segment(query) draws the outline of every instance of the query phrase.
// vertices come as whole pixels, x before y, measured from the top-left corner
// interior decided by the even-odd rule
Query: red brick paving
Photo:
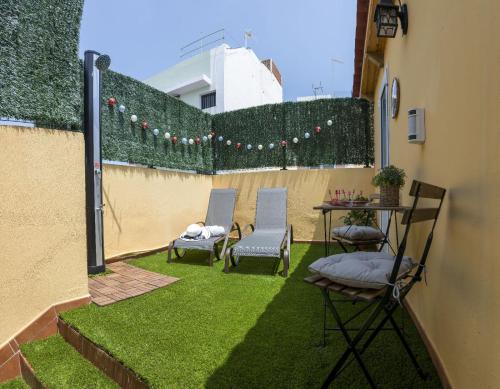
[[[110,274],[89,279],[89,289],[92,301],[99,306],[103,306],[147,293],[151,291],[171,284],[179,280],[178,278],[163,275],[134,267],[123,262],[117,262],[106,265],[114,273]]]

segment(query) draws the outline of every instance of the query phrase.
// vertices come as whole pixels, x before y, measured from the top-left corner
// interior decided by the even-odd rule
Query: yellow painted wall
[[[205,219],[209,196],[212,185],[212,177],[201,175],[143,168],[111,165],[104,165],[103,172],[103,186],[105,207],[104,218],[104,232],[105,256],[108,258],[128,253],[150,250],[166,246],[170,240],[177,238],[188,225]]]
[[[0,347],[39,315],[52,305],[70,300],[88,296],[86,256],[85,201],[84,182],[84,148],[83,135],[79,133],[53,130],[0,126],[0,289]]]
[[[440,357],[453,386],[457,388],[500,388],[500,338],[497,333],[500,320],[500,256],[497,243],[500,236],[500,37],[498,30],[500,15],[500,3],[496,0],[465,1],[407,0],[410,15],[408,36],[388,39],[385,51],[385,63],[389,76],[389,86],[394,76],[400,78],[401,100],[399,118],[390,120],[390,162],[405,169],[410,179],[415,178],[448,188],[448,193],[437,229],[428,264],[428,286],[420,285],[410,296],[411,305]],[[412,145],[407,142],[407,110],[414,107],[425,108],[427,137],[425,145]],[[375,110],[377,164],[380,160],[380,127],[379,104],[377,100]],[[414,246],[423,244],[423,229],[417,228],[411,236]],[[375,95],[376,100],[384,75],[381,70]],[[413,246],[410,251],[415,255],[417,251]]]
[[[229,187],[238,189],[238,198],[236,206],[235,219],[242,227],[249,223],[254,223],[257,189],[265,187],[288,187],[288,220],[294,227],[294,238],[298,240],[316,240],[320,241],[324,239],[323,219],[320,212],[313,210],[314,206],[320,204],[329,197],[328,190],[342,189],[349,190],[362,190],[366,195],[374,192],[371,182],[373,175],[373,168],[340,168],[320,170],[319,169],[303,170],[275,171],[254,172],[222,175],[213,176],[213,185],[216,189]],[[333,213],[333,225],[340,225],[338,219],[343,213]]]

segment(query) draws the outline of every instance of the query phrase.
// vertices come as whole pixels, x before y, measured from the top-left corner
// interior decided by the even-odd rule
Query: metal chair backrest
[[[212,189],[210,195],[209,203],[205,220],[205,225],[218,225],[230,230],[233,224],[233,217],[236,200],[236,190],[231,188],[227,189]]]
[[[256,230],[261,229],[281,229],[286,230],[287,226],[287,188],[263,188],[258,190],[257,199],[257,204],[255,226]]]
[[[399,246],[394,266],[391,275],[389,283],[394,285],[398,276],[400,265],[406,249],[407,241],[411,226],[414,223],[427,221],[431,221],[432,225],[426,241],[425,247],[419,262],[419,266],[414,276],[414,281],[419,281],[421,278],[421,274],[424,269],[428,254],[432,243],[434,230],[442,205],[446,193],[446,189],[419,181],[413,180],[409,195],[414,197],[412,207],[404,211],[403,217],[401,223],[406,226],[403,238]],[[419,208],[418,205],[421,198],[431,199],[439,201],[436,207]]]

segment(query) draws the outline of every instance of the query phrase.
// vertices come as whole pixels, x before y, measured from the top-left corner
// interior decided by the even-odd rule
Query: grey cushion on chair
[[[384,236],[383,232],[376,228],[369,226],[359,226],[354,225],[348,226],[337,227],[332,230],[332,234],[335,238],[337,236],[346,239],[357,241],[370,240],[368,241],[379,240],[383,240]]]
[[[389,253],[379,252],[372,252],[356,251],[358,252],[340,254],[318,259],[309,266],[309,270],[342,285],[358,288],[380,289],[387,285],[391,273],[394,265],[395,257]],[[399,276],[406,274],[415,266],[411,258],[404,256],[399,271]]]

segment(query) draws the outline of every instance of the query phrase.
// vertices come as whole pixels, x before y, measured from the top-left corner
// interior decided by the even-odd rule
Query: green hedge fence
[[[143,83],[131,78],[112,71],[107,71],[103,73],[102,92],[102,136],[103,158],[108,160],[121,161],[138,164],[204,172],[211,172],[213,168],[212,151],[211,142],[201,140],[211,132],[211,115],[204,113],[200,110]],[[200,144],[186,145],[182,143],[182,138],[194,140],[200,138]],[[176,144],[164,138],[167,132],[178,139]],[[111,107],[107,104],[110,97],[116,99],[117,104]],[[136,115],[138,119],[136,123],[131,122],[131,115]],[[147,122],[149,128],[142,129],[142,122]],[[122,114],[119,109],[120,104],[125,106],[125,110]],[[153,130],[158,129],[158,135],[154,135]]]
[[[154,166],[210,173],[222,170],[269,167],[337,165],[349,164],[368,165],[374,162],[373,144],[372,107],[368,101],[357,99],[329,99],[306,102],[274,104],[228,112],[211,116],[141,82],[112,71],[103,72],[102,92],[102,138],[104,159]],[[83,69],[78,57],[79,30],[84,0],[2,0],[0,6],[0,117],[35,121],[37,126],[44,127],[81,130],[83,111]],[[182,144],[183,139],[202,140],[197,144]],[[111,107],[107,104],[109,98],[117,99],[117,104]],[[216,134],[212,140],[203,140],[212,130]],[[130,119],[133,114],[139,118],[134,124]],[[283,149],[279,143],[287,140],[287,147]],[[143,129],[141,125],[146,120],[149,128]],[[125,112],[120,112],[119,105],[125,105]],[[171,139],[165,139],[165,132],[170,132]],[[171,140],[174,136],[179,140],[175,145]],[[322,131],[316,133],[318,125]]]
[[[83,0],[67,0],[63,1],[45,0],[1,0],[0,5],[0,117],[34,121],[38,126],[75,129],[81,126],[80,108],[82,102],[80,92],[80,67],[78,59],[78,47],[80,26],[83,4]]]
[[[338,165],[352,164],[361,165],[373,165],[374,155],[373,145],[372,106],[368,101],[360,99],[343,98],[341,99],[324,99],[307,102],[290,102],[261,106],[213,115],[213,125],[218,137],[222,135],[223,141],[215,140],[216,157],[216,170],[225,170],[267,167]],[[281,146],[281,141],[287,141],[286,147]],[[231,145],[227,146],[227,140],[231,140]],[[260,144],[263,150],[258,150]],[[237,148],[238,142],[242,147]],[[294,144],[294,137],[298,142]],[[270,148],[271,143],[275,148]]]

